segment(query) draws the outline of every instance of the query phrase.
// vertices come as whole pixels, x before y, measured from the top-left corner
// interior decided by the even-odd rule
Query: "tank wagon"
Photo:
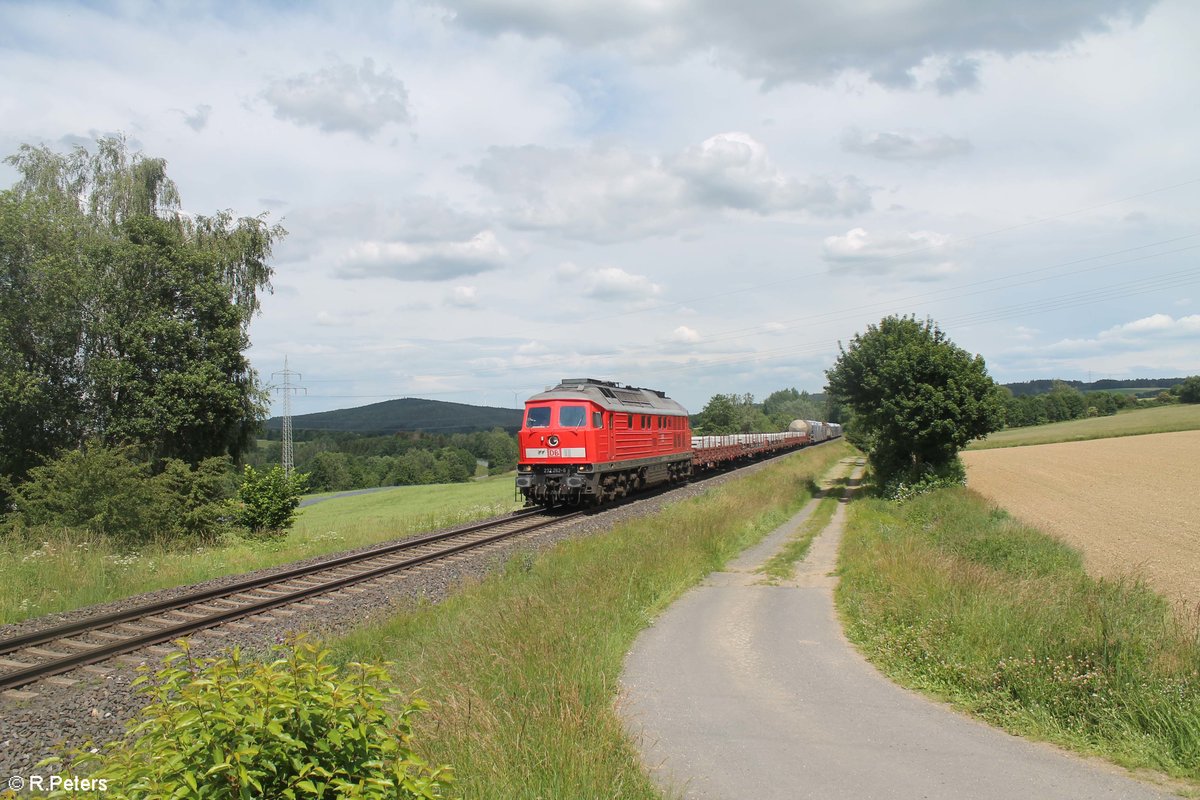
[[[824,441],[842,434],[839,424],[795,420],[786,432],[692,436],[687,411],[661,391],[586,378],[564,379],[556,386],[527,399],[522,427],[518,434],[519,458],[516,486],[530,505],[596,505],[657,484],[685,482],[696,472]]]

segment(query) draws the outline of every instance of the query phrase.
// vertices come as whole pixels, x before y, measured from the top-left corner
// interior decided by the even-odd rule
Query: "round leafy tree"
[[[1180,385],[1179,398],[1181,402],[1188,403],[1200,403],[1200,375],[1187,377]]]
[[[868,454],[879,486],[892,495],[900,484],[916,485],[945,478],[961,480],[962,471],[956,455],[968,442],[999,428],[1003,419],[1003,404],[1000,389],[987,373],[984,359],[958,348],[931,320],[919,321],[913,317],[890,316],[854,337],[827,374],[829,393],[853,410],[847,433],[850,440]]]

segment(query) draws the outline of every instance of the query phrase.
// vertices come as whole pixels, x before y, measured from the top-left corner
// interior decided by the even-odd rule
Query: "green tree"
[[[798,391],[794,388],[775,391],[765,399],[762,405],[762,410],[769,420],[771,431],[784,431],[794,419],[827,419],[835,421],[831,415],[829,405],[824,399],[819,399],[811,395],[806,391]]]
[[[65,213],[52,198],[22,198],[10,191],[0,192],[0,475],[22,480],[32,468],[65,447],[76,446],[83,440],[82,358],[84,277],[73,254],[78,240],[86,233],[80,220]]]
[[[853,415],[848,431],[849,439],[868,453],[878,483],[887,490],[903,483],[913,484],[937,475],[953,477],[960,471],[956,455],[968,442],[997,429],[1003,420],[1003,395],[987,373],[984,360],[957,347],[931,320],[921,322],[912,317],[889,316],[855,336],[848,347],[842,347],[838,361],[827,372],[828,392],[851,408]]]
[[[319,492],[326,491],[338,491],[356,488],[353,473],[350,466],[350,457],[345,453],[329,451],[322,451],[317,453],[309,460],[303,463],[303,468],[308,477],[308,486],[310,490]]]
[[[484,452],[481,457],[485,458],[489,464],[489,472],[494,475],[514,469],[518,459],[518,447],[515,437],[499,428],[495,428],[490,431],[481,435],[484,440]]]
[[[1200,403],[1200,375],[1187,377],[1179,386],[1180,388],[1178,395],[1180,402],[1187,403]]]
[[[697,426],[701,434],[713,435],[734,433],[769,432],[776,429],[773,423],[763,412],[762,408],[754,402],[753,394],[747,393],[742,395],[728,394],[714,395],[697,417]]]
[[[21,480],[31,467],[65,447],[77,447],[91,437],[110,444],[135,444],[159,472],[171,457],[194,465],[211,456],[239,456],[249,447],[251,431],[264,412],[263,395],[243,353],[248,346],[248,326],[258,307],[259,292],[270,289],[269,254],[285,231],[258,218],[235,219],[228,211],[193,218],[180,213],[178,189],[166,174],[165,161],[129,152],[122,137],[100,138],[94,155],[81,147],[65,154],[26,145],[6,160],[21,173],[18,182],[0,198],[0,473]]]
[[[698,424],[699,432],[705,435],[714,435],[732,433],[737,431],[739,420],[737,396],[730,394],[715,394],[707,403],[698,416]]]

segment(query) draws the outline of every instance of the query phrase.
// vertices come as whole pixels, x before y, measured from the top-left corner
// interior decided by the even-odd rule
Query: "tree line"
[[[1039,394],[1013,394],[1006,389],[1004,400],[1004,419],[1006,427],[1022,427],[1092,417],[1113,415],[1124,409],[1136,408],[1180,402],[1191,403],[1200,402],[1200,376],[1192,376],[1150,398],[1140,398],[1133,394],[1110,391],[1083,392],[1064,381],[1052,381],[1050,391]]]
[[[692,417],[692,431],[698,435],[785,431],[794,419],[841,422],[842,406],[823,394],[813,394],[791,388],[771,392],[762,403],[756,403],[752,394],[718,394],[713,396],[699,413]]]
[[[307,475],[307,488],[312,491],[333,491],[384,486],[463,482],[475,476],[478,462],[487,462],[489,475],[516,469],[517,445],[514,435],[497,428],[490,431],[451,434],[401,433],[383,436],[367,436],[345,432],[297,432],[298,441],[294,445],[294,457],[297,470]],[[268,465],[280,462],[280,444],[278,440],[263,442],[246,460],[251,465]]]

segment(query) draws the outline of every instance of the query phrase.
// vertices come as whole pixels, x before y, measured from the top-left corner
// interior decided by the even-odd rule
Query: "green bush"
[[[75,752],[72,767],[93,768],[88,778],[105,782],[103,797],[133,800],[200,797],[207,798],[443,798],[454,779],[448,766],[431,767],[413,753],[411,717],[426,707],[416,699],[394,713],[387,708],[399,692],[389,686],[391,677],[383,666],[352,662],[341,672],[326,661],[329,653],[300,638],[274,648],[280,657],[268,663],[244,660],[236,649],[226,658],[195,660],[184,641],[152,679],[146,673],[138,679],[151,701],[123,738],[96,752]],[[60,791],[50,797],[77,797],[79,793]]]
[[[175,459],[165,461],[162,473],[152,475],[148,464],[138,459],[133,449],[92,444],[85,448],[65,452],[57,458],[31,470],[28,480],[11,491],[12,512],[7,516],[8,527],[18,529],[45,526],[83,529],[112,539],[126,546],[154,540],[213,540],[228,529],[228,457],[205,459],[194,469]]]
[[[914,465],[906,470],[894,475],[876,491],[883,497],[902,502],[923,494],[939,489],[966,485],[965,467],[959,458],[955,457],[952,461],[942,465],[920,464]]]
[[[307,476],[295,473],[289,477],[280,465],[260,473],[249,465],[245,465],[243,481],[238,491],[238,502],[235,506],[235,514],[239,522],[255,534],[278,534],[289,528],[294,520],[299,501]]]

